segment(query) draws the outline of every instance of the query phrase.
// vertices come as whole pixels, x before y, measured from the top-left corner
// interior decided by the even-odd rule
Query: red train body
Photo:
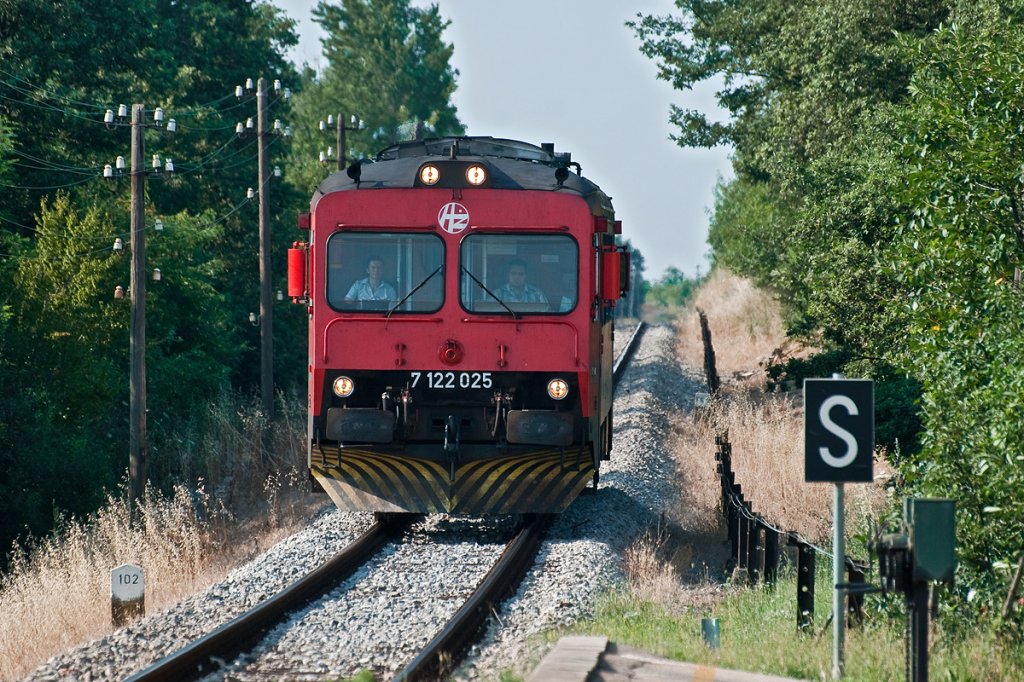
[[[591,480],[596,487],[600,462],[610,454],[612,425],[613,308],[628,279],[628,258],[614,242],[618,228],[608,196],[576,172],[568,155],[512,140],[466,137],[404,143],[380,152],[375,163],[365,163],[324,179],[311,202],[309,241],[289,251],[289,294],[309,306],[309,466],[311,477],[342,509],[386,512],[515,513],[561,512]]]

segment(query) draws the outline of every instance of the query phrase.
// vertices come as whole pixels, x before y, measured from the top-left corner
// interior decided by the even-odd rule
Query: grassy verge
[[[129,525],[127,499],[124,489],[110,495],[105,506],[86,519],[66,519],[52,536],[27,542],[13,551],[7,571],[0,579],[0,679],[9,680],[23,676],[58,652],[110,632],[110,569],[127,562],[142,566],[146,572],[146,609],[151,614],[221,579],[229,571],[303,525],[325,498],[306,493],[302,437],[304,413],[296,399],[284,402],[268,453],[261,450],[258,410],[252,401],[228,395],[210,407],[205,415],[155,456],[155,468],[191,472],[190,484],[175,484],[162,492],[150,487],[140,511],[141,523]]]
[[[626,591],[610,595],[599,604],[596,617],[577,632],[603,634],[613,641],[676,660],[811,680],[831,678],[832,654],[832,630],[828,620],[831,608],[830,593],[820,587],[831,583],[830,566],[819,569],[814,631],[808,633],[796,631],[796,582],[791,570],[783,574],[775,588],[728,588],[712,608],[679,608],[671,602],[656,602],[640,599]],[[931,679],[941,680],[1024,680],[1024,648],[1000,635],[993,624],[983,625],[962,638],[950,635],[939,626],[934,627],[930,652]],[[854,682],[904,679],[905,666],[902,607],[898,598],[890,596],[884,613],[871,608],[863,626],[847,630],[844,679]],[[712,650],[704,643],[701,633],[701,618],[709,615],[720,620],[720,649]],[[880,597],[868,597],[877,607]]]

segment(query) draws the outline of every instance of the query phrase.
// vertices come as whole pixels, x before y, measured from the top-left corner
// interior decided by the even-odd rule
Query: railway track
[[[215,672],[224,666],[225,662],[250,649],[269,631],[297,610],[321,597],[354,573],[387,543],[395,541],[408,526],[408,519],[401,516],[381,515],[373,526],[336,556],[287,588],[249,611],[128,678],[132,682],[195,679]],[[515,591],[541,546],[551,515],[532,515],[525,517],[517,533],[473,592],[444,627],[394,678],[405,682],[439,679],[455,668],[462,656],[485,630],[490,614],[496,611],[502,600]],[[632,332],[615,362],[613,375],[616,384],[644,332],[642,322]]]

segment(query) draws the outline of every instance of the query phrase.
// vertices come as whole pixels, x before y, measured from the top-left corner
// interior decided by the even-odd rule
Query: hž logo
[[[438,214],[438,223],[442,229],[451,234],[458,234],[465,230],[469,225],[469,216],[468,209],[460,203],[454,202],[449,202],[442,206]]]

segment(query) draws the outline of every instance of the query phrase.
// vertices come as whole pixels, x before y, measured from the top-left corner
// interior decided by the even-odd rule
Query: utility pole
[[[144,209],[145,187],[145,171],[143,167],[144,149],[144,120],[145,108],[143,104],[132,104],[130,181],[131,193],[130,226],[131,269],[130,280],[131,302],[130,357],[130,453],[129,472],[130,492],[129,513],[130,523],[134,524],[138,507],[143,499],[146,477],[145,471],[147,452],[146,395],[146,369],[145,296],[146,288],[145,265],[145,222]]]
[[[129,522],[134,524],[145,491],[147,450],[146,341],[145,308],[146,304],[145,181],[147,170],[143,167],[145,120],[145,105],[133,104],[129,124],[126,104],[119,104],[116,117],[112,109],[107,109],[103,121],[108,128],[131,126],[131,158],[129,172],[131,193],[130,204],[130,251],[131,257],[129,290],[131,303],[130,343],[129,466]],[[163,108],[158,107],[154,110],[152,127],[165,129],[169,134],[176,131],[176,122],[172,117],[165,125]],[[124,177],[125,159],[119,155],[114,166],[108,164],[103,167],[103,178],[110,179]],[[161,161],[158,155],[153,155],[151,173],[161,173]],[[163,169],[168,174],[174,171],[173,160],[167,156]],[[118,237],[114,242],[113,249],[119,256],[123,250],[123,241]],[[124,299],[124,292],[122,286],[116,286],[114,299]],[[154,281],[160,281],[160,269],[153,269]],[[162,222],[157,219],[155,229],[162,230]]]
[[[321,120],[319,127],[321,131],[326,131],[328,125],[336,124],[337,171],[345,170],[346,154],[346,132],[354,132],[365,128],[365,122],[354,115],[351,116],[350,125],[345,126],[345,116],[340,113],[336,117],[330,114],[326,121]],[[328,147],[327,152],[320,151],[320,163],[325,165],[332,155],[333,149]]]
[[[261,408],[267,422],[272,421],[274,414],[273,347],[273,331],[271,285],[272,275],[270,257],[271,253],[270,210],[269,192],[270,186],[267,114],[267,99],[266,80],[260,77],[257,84],[257,112],[259,211],[260,309],[261,367]]]

